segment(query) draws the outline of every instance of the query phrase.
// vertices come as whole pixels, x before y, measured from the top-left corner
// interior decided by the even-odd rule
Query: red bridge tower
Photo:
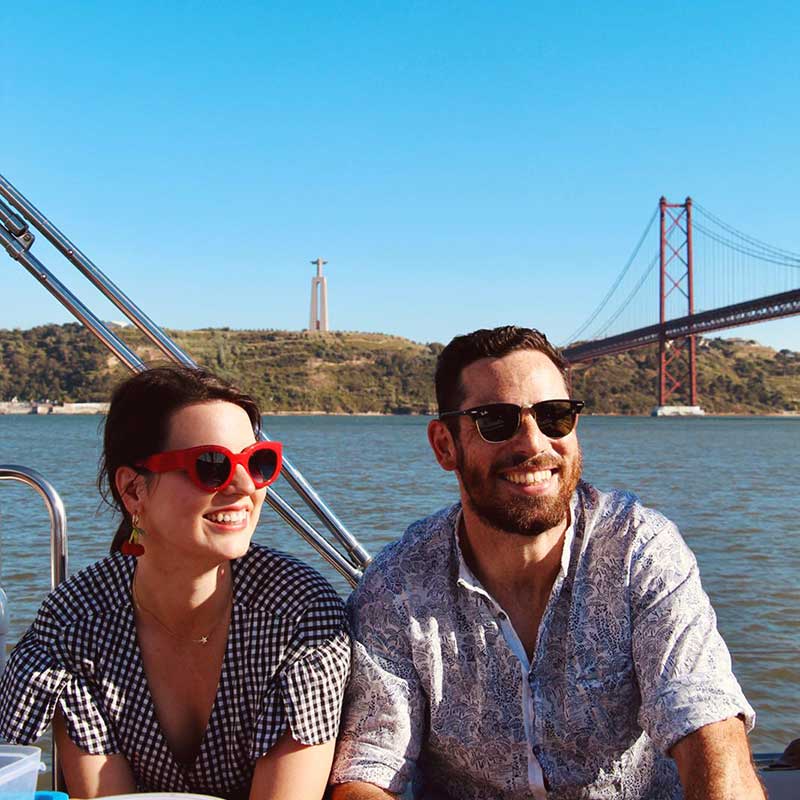
[[[667,300],[674,291],[680,292],[687,300],[688,315],[694,315],[693,276],[692,216],[692,201],[688,196],[683,204],[671,204],[662,196],[659,203],[660,211],[660,305],[659,320],[662,328],[667,320]],[[660,408],[668,405],[670,399],[683,384],[688,383],[688,405],[697,408],[696,353],[695,334],[670,340],[662,330],[659,339],[659,384],[658,403]]]

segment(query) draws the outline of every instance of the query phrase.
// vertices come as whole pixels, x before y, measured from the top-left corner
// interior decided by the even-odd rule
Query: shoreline
[[[108,403],[73,403],[60,405],[48,403],[35,403],[31,404],[0,402],[0,416],[98,416],[107,414]],[[399,413],[367,411],[363,412],[334,412],[319,410],[280,410],[263,412],[262,417],[318,416],[339,417],[435,417],[436,413],[418,412],[407,412]],[[685,415],[664,416],[657,418],[684,419],[690,418],[699,419],[715,418],[770,419],[789,419],[800,418],[800,412],[761,413],[753,412],[709,412],[699,416]],[[587,417],[644,418],[651,418],[652,414],[623,414],[611,412],[584,412],[582,416]]]

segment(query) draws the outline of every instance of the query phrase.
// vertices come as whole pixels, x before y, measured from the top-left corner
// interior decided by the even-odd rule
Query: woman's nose
[[[233,478],[226,490],[232,487],[239,493],[246,494],[251,494],[256,491],[256,487],[250,474],[242,464],[237,464],[235,470]]]

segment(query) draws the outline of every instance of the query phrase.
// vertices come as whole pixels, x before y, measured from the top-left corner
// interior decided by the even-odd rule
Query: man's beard
[[[561,457],[551,455],[524,459],[512,460],[509,464],[493,467],[491,475],[499,476],[498,470],[511,466],[524,467],[532,472],[553,467],[558,467],[559,489],[555,496],[515,496],[507,501],[500,501],[493,492],[492,482],[475,467],[467,464],[460,443],[457,443],[457,470],[470,505],[482,522],[506,533],[532,537],[556,527],[568,518],[571,498],[581,477],[582,469],[582,455],[579,447],[575,459],[570,462]]]

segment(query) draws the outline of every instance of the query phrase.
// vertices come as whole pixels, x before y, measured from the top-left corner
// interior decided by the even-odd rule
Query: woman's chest
[[[167,745],[179,763],[190,764],[197,756],[216,702],[222,677],[226,646],[226,640],[222,635],[204,644],[191,641],[170,641],[158,632],[139,630],[139,637],[142,662],[155,714]]]

